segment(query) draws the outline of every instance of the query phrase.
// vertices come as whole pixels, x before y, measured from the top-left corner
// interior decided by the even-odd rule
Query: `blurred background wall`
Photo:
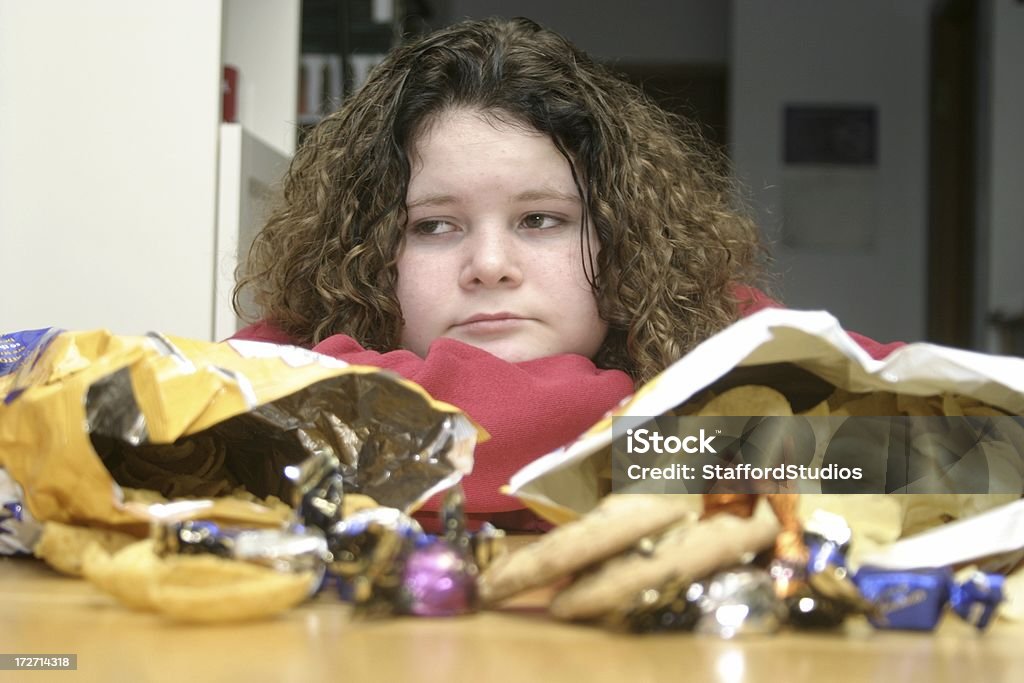
[[[108,327],[125,334],[155,329],[185,336],[219,339],[237,325],[230,306],[233,267],[262,221],[262,205],[306,128],[345,100],[389,47],[408,36],[469,17],[526,15],[560,32],[646,90],[663,106],[691,117],[727,152],[775,258],[776,292],[790,307],[829,310],[847,327],[883,340],[928,340],[961,347],[1024,354],[1024,310],[1024,112],[1024,3],[1020,0],[633,0],[187,0],[141,3],[130,0],[0,0],[0,270],[17,293],[0,298],[0,331],[55,325],[75,328]]]
[[[648,0],[622,4],[613,0],[546,2],[539,0],[442,0],[408,5],[429,7],[431,27],[468,17],[524,15],[561,32],[596,57],[649,88],[658,100],[703,122],[710,137],[725,145],[776,259],[777,292],[789,307],[831,310],[846,327],[883,339],[928,340],[991,351],[1008,350],[993,319],[1024,313],[1024,203],[1024,5],[1018,0],[861,0],[855,3],[808,0]]]

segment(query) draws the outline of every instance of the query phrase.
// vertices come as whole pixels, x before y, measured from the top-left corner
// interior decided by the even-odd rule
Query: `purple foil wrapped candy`
[[[411,552],[406,561],[403,574],[403,591],[407,599],[405,611],[410,614],[433,617],[461,615],[475,611],[477,599],[476,572],[475,564],[467,559],[466,554],[442,539],[438,539],[416,548]]]

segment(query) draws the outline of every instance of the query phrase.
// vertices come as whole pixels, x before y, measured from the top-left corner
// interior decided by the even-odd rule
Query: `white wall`
[[[127,335],[153,330],[207,340],[215,334],[214,307],[218,214],[218,169],[234,164],[236,175],[248,179],[254,170],[238,166],[240,158],[219,159],[222,60],[240,67],[240,117],[243,125],[287,158],[294,151],[300,0],[177,0],[170,2],[127,0],[0,0],[0,271],[6,284],[0,303],[0,332],[48,326],[76,329],[104,327]],[[240,201],[250,201],[251,190],[245,189]]]
[[[138,333],[153,329],[185,336],[208,338],[211,326],[217,141],[220,101],[221,5],[203,0],[168,2],[49,0],[0,0],[0,268],[5,284],[0,303],[0,331],[50,326],[80,329],[106,326],[120,333]]]
[[[677,63],[722,65],[726,63],[729,2],[725,0],[634,0],[630,2],[615,0],[448,0],[445,4],[446,23],[464,18],[483,18],[491,16],[525,16],[565,35],[595,58],[613,60],[629,63]]]
[[[996,350],[995,340],[984,319],[989,312],[1024,313],[1024,5],[1016,0],[986,0],[982,16],[982,64],[986,73],[979,106],[979,151],[978,220],[983,249],[980,255],[982,278],[979,288],[977,334],[986,340],[988,350]]]
[[[774,247],[784,301],[793,308],[828,309],[848,328],[884,340],[918,340],[925,334],[928,33],[930,2],[779,0],[734,0],[732,6],[730,110],[731,151],[739,174],[749,187],[767,236],[780,240],[784,221],[798,218],[785,215],[784,203],[798,204],[813,221],[796,232],[816,231],[826,246],[806,246],[815,239]],[[840,173],[809,180],[782,165],[782,114],[785,104],[845,104],[874,106],[879,116],[879,151],[877,167],[850,180]],[[828,234],[835,225],[848,220],[851,206],[860,217],[871,217],[869,246],[843,246],[844,235]]]

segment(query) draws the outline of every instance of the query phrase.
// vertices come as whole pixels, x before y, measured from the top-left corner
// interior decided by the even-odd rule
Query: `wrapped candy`
[[[496,528],[490,522],[484,522],[477,531],[470,534],[469,543],[470,552],[478,570],[482,572],[498,559],[508,553],[505,531]]]
[[[265,566],[280,571],[297,573],[307,571],[323,575],[327,552],[327,544],[322,534],[296,524],[286,529],[238,529],[226,528],[209,521],[184,521],[155,526],[154,548],[158,555],[179,554],[209,554]]]
[[[852,532],[843,517],[819,509],[813,512],[805,524],[803,540],[807,550],[807,561],[803,568],[804,584],[786,598],[790,624],[800,628],[832,628],[841,625],[850,614],[870,612],[872,608],[863,598],[850,578],[846,562]]]
[[[345,516],[346,496],[337,458],[321,450],[297,465],[286,468],[285,476],[292,484],[292,501],[304,523],[324,530],[328,552],[328,573],[337,584],[342,599],[352,602],[361,615],[412,614],[422,616],[447,616],[476,611],[478,562],[486,562],[501,553],[502,534],[489,525],[476,534],[470,534],[466,528],[461,487],[456,485],[447,491],[440,511],[443,537],[429,536],[413,518],[398,508],[378,506],[365,508]],[[418,492],[412,488],[408,506],[418,498]]]
[[[997,608],[1004,598],[1003,587],[1006,578],[997,574],[988,574],[978,571],[973,571],[965,581],[952,585],[950,597],[950,604],[952,608],[960,617],[980,630],[986,629],[994,615]]]
[[[426,534],[414,519],[393,508],[371,508],[359,512],[339,522],[328,531],[327,540],[332,559],[327,570],[337,579],[341,597],[355,605],[360,614],[370,616],[405,614],[424,616],[452,616],[476,611],[478,568],[471,551],[473,538],[466,533],[465,543],[459,542],[463,532],[456,534],[456,540]]]
[[[849,605],[824,595],[808,585],[805,585],[784,600],[788,614],[788,623],[797,628],[807,628],[811,629],[834,628],[840,626],[852,612]]]
[[[695,626],[698,633],[717,635],[725,639],[740,635],[775,633],[780,629],[784,616],[782,605],[776,595],[774,582],[765,570],[754,567],[740,567],[735,569],[717,573],[708,581],[702,595],[691,596],[700,604],[702,615]]]
[[[42,532],[42,525],[38,523],[24,505],[21,488],[10,477],[3,468],[0,468],[0,555],[9,555],[30,554]]]
[[[873,603],[877,613],[868,615],[873,626],[883,629],[934,630],[948,605],[959,616],[982,631],[988,627],[1003,596],[1004,576],[975,571],[964,581],[957,581],[949,568],[927,568],[912,570],[895,570],[865,567],[857,572],[854,579],[866,599]]]
[[[341,521],[344,515],[344,482],[339,471],[340,463],[330,451],[319,450],[297,465],[289,465],[284,468],[285,479],[291,484],[291,504],[305,524],[325,532],[334,525]]]
[[[810,592],[790,603],[790,621],[797,625],[839,625],[848,614],[863,613],[874,627],[882,629],[935,630],[948,605],[965,620],[983,630],[987,627],[1002,597],[1003,576],[974,571],[964,582],[956,582],[950,567],[897,569],[867,566],[852,574],[845,565],[851,534],[843,517],[817,509],[808,520],[805,529],[805,540],[809,549],[807,573]]]
[[[952,573],[948,568],[907,571],[895,571],[864,567],[855,576],[855,581],[863,596],[875,606],[877,612],[868,618],[875,628],[920,630],[933,630],[941,617],[948,599]]]
[[[852,536],[852,531],[844,519],[839,515],[819,509],[813,512],[804,526],[804,541],[808,549],[808,571],[813,575],[832,569],[846,570],[846,559]]]
[[[677,631],[692,631],[728,638],[740,635],[773,633],[779,630],[784,617],[782,604],[776,595],[773,581],[765,570],[754,566],[742,566],[717,573],[705,580],[684,585],[678,581],[672,581],[660,587],[642,591],[630,607],[614,612],[604,619],[605,625],[615,629],[638,633]]]
[[[443,539],[434,539],[412,550],[405,562],[402,580],[404,611],[410,614],[421,616],[453,616],[475,611],[477,595],[477,568],[464,550]]]
[[[453,616],[476,611],[478,594],[477,579],[479,572],[478,555],[486,561],[490,560],[499,536],[491,525],[479,535],[470,534],[466,527],[464,511],[464,495],[460,485],[455,485],[446,493],[439,512],[443,530],[443,538],[432,538],[418,544],[405,560],[403,579],[403,608],[406,613],[422,616]]]
[[[699,583],[684,585],[674,581],[659,588],[652,588],[641,592],[633,604],[625,609],[614,612],[605,619],[605,625],[616,630],[622,630],[634,633],[647,633],[677,631],[692,631],[702,615],[699,599],[705,594],[705,586]]]
[[[426,536],[417,522],[397,509],[380,507],[360,511],[332,526],[327,533],[327,543],[331,559],[328,565],[328,573],[337,580],[340,596],[356,606],[363,615],[378,616],[400,612],[404,561],[415,546],[425,541]]]

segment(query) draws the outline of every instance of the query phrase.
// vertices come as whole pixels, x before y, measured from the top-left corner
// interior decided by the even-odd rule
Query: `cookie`
[[[480,576],[480,597],[485,604],[493,604],[529,589],[548,584],[622,552],[645,537],[659,532],[682,519],[695,517],[694,500],[687,496],[626,494],[605,496],[595,509],[581,518],[556,528],[534,543],[499,558]]]
[[[702,578],[718,570],[741,562],[748,556],[771,546],[780,530],[779,522],[763,502],[752,517],[746,519],[727,514],[720,514],[696,523],[675,525],[657,540],[651,553],[632,552],[609,560],[592,572],[584,575],[555,596],[549,608],[552,615],[565,620],[582,620],[598,618],[631,602],[640,591],[660,586],[669,581],[685,584]]]

